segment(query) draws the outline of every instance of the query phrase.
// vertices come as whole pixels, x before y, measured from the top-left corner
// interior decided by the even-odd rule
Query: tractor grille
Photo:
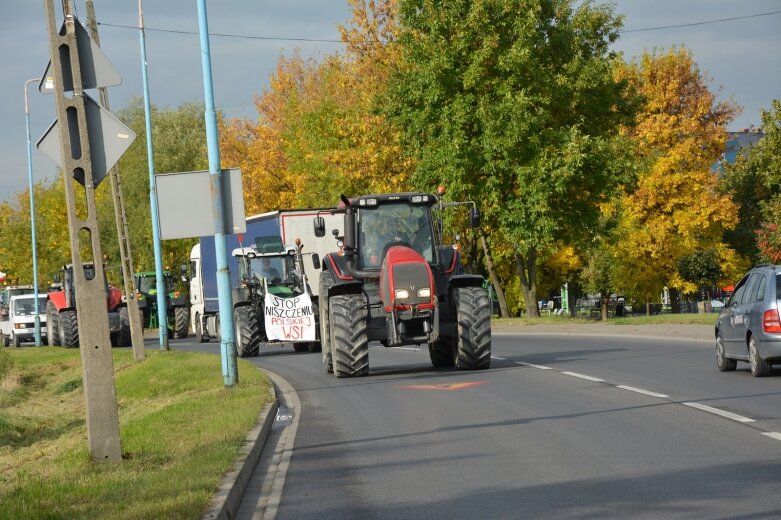
[[[423,288],[428,288],[433,291],[430,280],[427,263],[419,262],[411,262],[409,263],[402,263],[393,265],[393,290],[396,291],[403,289],[409,290],[409,300],[403,302],[397,301],[397,303],[405,303],[415,305],[431,303],[431,296],[421,297],[417,295],[418,291]]]

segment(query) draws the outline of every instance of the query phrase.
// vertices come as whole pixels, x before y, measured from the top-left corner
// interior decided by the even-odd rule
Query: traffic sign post
[[[74,16],[73,0],[63,0],[64,22],[61,31],[57,30],[53,0],[44,0],[49,38],[51,61],[44,78],[53,77],[55,106],[58,120],[39,143],[46,143],[56,126],[60,150],[58,165],[62,168],[68,217],[81,357],[82,362],[89,450],[93,461],[121,460],[119,425],[105,288],[105,276],[100,243],[94,190],[102,178],[122,153],[105,147],[104,131],[130,146],[133,136],[112,125],[113,116],[83,93],[85,88],[98,88],[116,83],[118,74],[105,74],[108,61],[97,46],[93,46],[86,31]],[[85,275],[83,265],[91,261],[94,265],[94,276],[88,280]],[[78,211],[76,204],[77,197],[85,201],[86,210]],[[66,91],[72,91],[74,95],[66,96]]]

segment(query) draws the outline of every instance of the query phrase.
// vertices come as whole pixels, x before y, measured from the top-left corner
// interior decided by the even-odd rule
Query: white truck
[[[335,236],[315,237],[313,221],[318,216],[324,218],[326,226],[333,234],[342,236],[343,220],[342,215],[332,215],[328,213],[332,208],[316,209],[278,210],[248,217],[246,221],[246,232],[241,235],[228,235],[227,240],[227,251],[254,246],[258,237],[279,236],[283,244],[293,246],[299,239],[302,247],[304,273],[311,287],[312,304],[316,305],[318,298],[319,262],[316,268],[313,262],[316,254],[319,259],[336,248]],[[190,288],[190,326],[199,342],[209,341],[210,338],[218,338],[220,321],[217,289],[216,262],[213,236],[205,236],[191,249],[189,270]],[[237,289],[241,285],[239,265],[241,255],[235,256],[231,254],[228,259],[232,289]]]
[[[10,297],[7,307],[8,316],[0,322],[0,342],[6,347],[12,344],[18,348],[22,342],[35,341],[35,294],[18,294]],[[47,295],[39,295],[38,304],[39,308],[40,328],[42,341],[47,338],[46,319],[46,311]]]

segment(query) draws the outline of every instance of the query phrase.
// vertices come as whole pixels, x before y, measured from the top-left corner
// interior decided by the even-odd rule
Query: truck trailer
[[[316,269],[312,260],[315,254],[321,259],[335,248],[334,237],[316,237],[313,228],[313,219],[334,208],[317,208],[313,209],[279,210],[248,217],[246,221],[246,233],[227,236],[227,250],[231,252],[240,249],[254,246],[258,237],[280,236],[284,245],[293,245],[300,239],[304,273],[310,282],[312,302],[316,306],[318,298],[319,261]],[[219,337],[220,329],[216,260],[213,236],[205,236],[191,249],[189,270],[190,288],[190,326],[198,342],[205,342]],[[243,257],[230,254],[228,260],[231,290],[235,290],[241,287],[239,263]],[[326,214],[325,226],[334,235],[342,235],[343,221],[341,215]]]

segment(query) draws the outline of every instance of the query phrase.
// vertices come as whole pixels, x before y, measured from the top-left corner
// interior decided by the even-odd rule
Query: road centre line
[[[684,402],[683,404],[687,406],[711,413],[743,423],[751,422],[755,422],[755,420],[750,418],[731,413],[723,410],[698,403],[692,402]]]
[[[517,361],[513,363],[515,364],[536,368],[543,370],[552,370],[552,368],[550,367],[523,362]]]
[[[491,356],[492,359],[501,360],[503,361],[507,359],[506,358],[495,356]]]
[[[638,393],[660,398],[669,398],[669,396],[664,394],[654,392],[638,388],[625,385],[616,385],[616,387],[622,389]]]
[[[561,373],[567,375],[584,379],[591,381],[598,382],[604,382],[604,380],[590,376],[573,372],[562,371]]]
[[[769,437],[777,440],[781,440],[781,433],[777,432],[763,432],[762,434]]]

